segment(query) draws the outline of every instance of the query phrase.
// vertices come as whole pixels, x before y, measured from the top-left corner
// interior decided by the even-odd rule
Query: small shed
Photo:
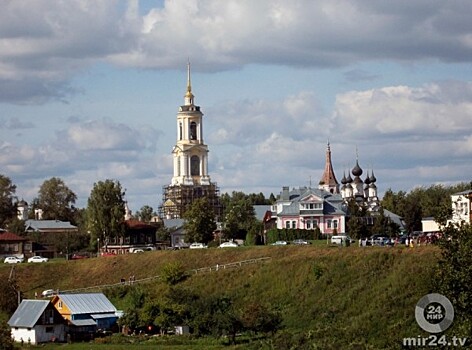
[[[28,300],[24,299],[20,304],[8,322],[11,329],[12,337],[15,342],[21,342],[33,344],[56,341],[61,342],[65,341],[65,320],[48,300]]]

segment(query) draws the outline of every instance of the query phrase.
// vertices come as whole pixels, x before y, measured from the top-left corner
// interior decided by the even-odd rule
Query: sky
[[[155,1],[71,0],[3,0],[0,15],[0,174],[8,176],[17,187],[16,196],[31,203],[44,180],[59,176],[77,196],[76,207],[85,207],[94,183],[108,179],[118,180],[126,193],[125,198],[133,213],[146,204],[157,210],[162,201],[162,187],[170,184],[173,173],[172,152],[177,133],[176,117],[179,106],[184,104],[187,80],[187,61],[191,63],[192,92],[203,113],[203,138],[209,149],[209,174],[222,193],[237,191],[278,195],[283,187],[317,186],[323,172],[327,142],[331,147],[333,167],[338,181],[354,167],[357,158],[364,173],[375,171],[380,198],[386,190],[409,191],[419,186],[447,185],[472,181],[472,2],[468,0],[403,0],[389,1],[367,0],[184,0]]]

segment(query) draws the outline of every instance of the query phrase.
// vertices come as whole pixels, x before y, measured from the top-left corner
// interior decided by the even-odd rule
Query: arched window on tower
[[[196,140],[197,138],[197,126],[196,122],[191,122],[190,125],[190,140]]]
[[[182,130],[183,132],[182,127],[182,123],[179,123],[179,140],[182,140]]]
[[[199,157],[194,155],[194,156],[191,157],[191,176],[199,176],[200,174],[200,161]]]

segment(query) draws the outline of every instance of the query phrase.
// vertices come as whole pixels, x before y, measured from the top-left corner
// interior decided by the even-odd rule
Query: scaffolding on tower
[[[211,183],[208,185],[169,185],[163,186],[163,190],[162,205],[159,207],[158,212],[159,216],[164,219],[170,219],[183,218],[186,211],[190,208],[194,201],[200,198],[206,197],[213,208],[217,221],[222,217],[223,207],[220,200],[219,189],[216,183]]]

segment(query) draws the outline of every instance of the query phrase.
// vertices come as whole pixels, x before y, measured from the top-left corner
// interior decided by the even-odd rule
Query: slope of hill
[[[206,295],[228,295],[240,305],[256,301],[270,305],[280,311],[283,319],[283,329],[266,344],[268,348],[281,348],[298,344],[310,344],[311,348],[367,348],[376,349],[401,348],[402,337],[414,337],[423,333],[415,321],[414,312],[417,301],[430,291],[432,273],[440,251],[435,247],[403,248],[349,247],[345,248],[309,246],[265,247],[228,249],[183,250],[179,251],[161,251],[123,256],[89,259],[77,261],[55,261],[45,264],[30,265],[24,264],[15,267],[16,278],[25,296],[31,298],[35,293],[49,288],[63,290],[118,283],[121,278],[128,280],[129,276],[134,276],[136,280],[159,275],[164,265],[170,262],[180,262],[186,270],[262,257],[271,257],[267,262],[248,265],[235,269],[220,269],[216,272],[192,275],[181,285]],[[112,300],[118,308],[126,308],[126,300],[118,298],[115,293],[111,293]],[[159,288],[160,280],[149,280],[142,288]],[[0,269],[0,278],[7,279],[11,268],[3,265]],[[262,347],[259,343],[255,348]]]

